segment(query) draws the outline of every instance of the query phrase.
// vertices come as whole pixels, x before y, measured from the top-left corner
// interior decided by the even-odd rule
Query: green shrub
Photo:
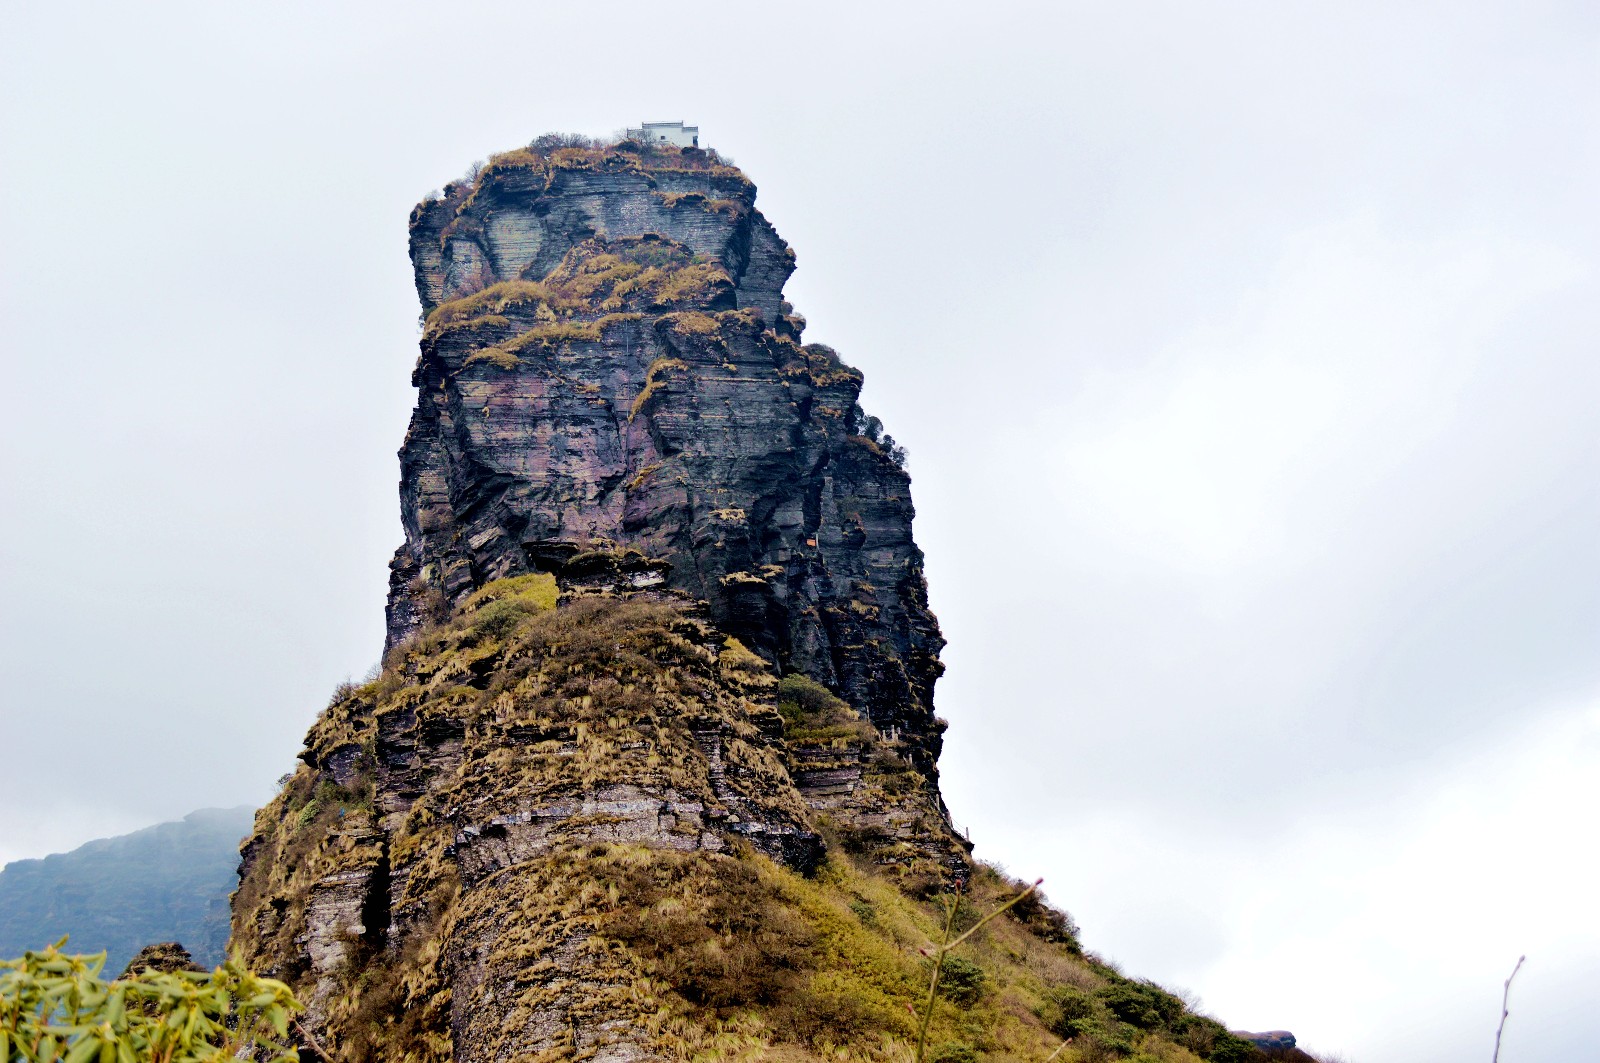
[[[977,1051],[970,1045],[958,1042],[948,1042],[933,1049],[928,1055],[928,1063],[977,1063],[978,1057]]]
[[[473,593],[462,605],[462,611],[468,613],[482,610],[492,603],[508,600],[518,600],[530,605],[536,612],[554,609],[560,594],[553,574],[539,572],[492,581]]]
[[[1215,1035],[1210,1051],[1205,1057],[1211,1063],[1247,1063],[1261,1058],[1261,1051],[1252,1043],[1232,1035],[1224,1030]]]
[[[259,977],[232,960],[208,974],[183,971],[163,972],[151,969],[109,982],[100,977],[106,954],[89,956],[61,954],[57,945],[0,963],[0,1058],[19,1063],[130,1063],[149,1060],[179,1063],[246,1057],[281,1063],[297,1063],[299,1057],[288,1041],[288,1022],[301,1006],[284,983]]]
[[[473,624],[473,631],[479,638],[502,639],[529,617],[540,611],[536,605],[519,598],[508,598],[490,603],[478,612]]]
[[[1036,891],[1013,907],[1009,914],[1044,940],[1066,945],[1075,953],[1081,951],[1077,938],[1079,929],[1068,913],[1051,906],[1044,895]]]
[[[975,1003],[982,997],[986,982],[986,974],[981,966],[969,960],[951,956],[944,960],[940,976],[940,991],[943,996],[960,1006],[969,1006]]]
[[[788,719],[792,716],[798,719],[818,716],[845,706],[844,702],[824,686],[801,673],[794,673],[781,678],[778,685],[779,709]]]
[[[878,923],[876,911],[872,905],[864,901],[858,900],[853,900],[848,904],[851,910],[865,927],[876,927]]]
[[[838,741],[872,742],[877,736],[876,730],[847,704],[822,685],[802,674],[797,673],[782,677],[777,686],[778,710],[785,722],[785,738],[792,744],[824,745]]]
[[[1070,1039],[1088,1031],[1093,1027],[1098,1011],[1094,999],[1074,986],[1052,986],[1046,993],[1043,1001],[1038,1010],[1039,1017],[1055,1035],[1064,1039]]]
[[[1153,1029],[1171,1024],[1181,1016],[1185,1009],[1181,1000],[1152,984],[1144,982],[1119,982],[1101,989],[1097,993],[1109,1010],[1120,1020],[1142,1029]]]

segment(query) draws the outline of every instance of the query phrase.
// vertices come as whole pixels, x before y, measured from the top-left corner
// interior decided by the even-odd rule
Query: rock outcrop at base
[[[1233,1036],[1250,1043],[1258,1048],[1272,1050],[1286,1050],[1296,1048],[1297,1042],[1293,1033],[1285,1030],[1274,1030],[1261,1032],[1233,1031]]]
[[[205,973],[206,969],[197,963],[180,942],[160,942],[145,946],[129,961],[119,977],[129,978],[150,970],[163,973],[189,972],[196,973]]]
[[[234,900],[235,940],[250,963],[301,988],[311,1003],[310,1023],[337,1040],[372,1035],[361,1001],[402,992],[422,1008],[414,1017],[459,1060],[488,1060],[582,1044],[608,1058],[645,1058],[649,1012],[636,1007],[650,982],[591,913],[557,898],[593,892],[578,865],[611,851],[714,858],[762,858],[801,876],[814,874],[825,857],[824,832],[911,889],[935,888],[967,869],[965,848],[947,827],[935,788],[906,758],[907,744],[889,739],[814,680],[776,677],[768,663],[710,623],[705,606],[674,590],[633,586],[649,559],[621,553],[594,560],[585,578],[563,585],[544,572],[492,582],[469,596],[452,618],[397,646],[378,680],[342,692],[309,733],[300,770],[258,818]],[[807,770],[819,758],[836,767],[813,785]]]

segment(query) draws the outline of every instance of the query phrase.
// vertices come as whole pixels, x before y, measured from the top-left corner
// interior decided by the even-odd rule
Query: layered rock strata
[[[567,150],[508,153],[414,210],[410,252],[426,324],[414,377],[419,399],[401,455],[405,541],[392,562],[388,639],[394,645],[492,580],[537,571],[562,573],[596,548],[633,548],[665,562],[666,583],[709,603],[713,622],[785,672],[801,672],[823,682],[886,731],[906,737],[920,768],[932,776],[940,738],[931,703],[942,639],[927,603],[921,555],[914,542],[908,477],[857,402],[863,378],[826,346],[802,343],[803,322],[782,298],[795,256],[755,206],[755,188],[742,174],[702,151]]]
[[[233,944],[254,967],[289,981],[309,1004],[307,1047],[350,1063],[635,1063],[681,1059],[904,1062],[925,1041],[934,1060],[1143,1058],[1238,1063],[1248,1046],[1162,991],[1081,955],[1070,920],[996,871],[972,863],[944,813],[935,770],[941,726],[931,712],[941,638],[927,604],[906,476],[895,448],[857,404],[862,378],[827,347],[802,343],[803,322],[781,298],[793,256],[754,206],[754,188],[739,172],[700,150],[645,152],[619,147],[510,152],[414,212],[411,251],[426,322],[414,378],[419,399],[401,455],[405,543],[392,562],[388,647],[379,677],[339,691],[308,734],[299,767],[256,819],[233,900]],[[960,982],[929,989],[928,942],[965,926],[978,935],[946,968]],[[1005,904],[1008,917],[977,924],[977,912]]]
[[[907,883],[935,884],[965,865],[963,849],[945,828],[937,792],[905,756],[907,744],[890,740],[815,682],[778,679],[766,662],[710,623],[704,605],[660,585],[660,562],[622,552],[591,558],[585,576],[562,585],[544,572],[493,582],[468,597],[453,619],[397,647],[380,679],[341,693],[309,733],[299,770],[257,820],[234,899],[235,944],[252,964],[297,986],[311,1005],[310,1024],[332,1037],[394,1038],[435,1058],[486,1060],[580,1049],[603,1059],[651,1059],[648,1014],[638,1003],[652,991],[637,964],[622,961],[591,912],[551,901],[552,895],[589,889],[575,864],[597,845],[696,855],[759,854],[803,875],[814,871],[824,855],[823,830]],[[371,1027],[372,997],[414,1004],[417,1029]],[[804,768],[819,757],[848,766],[812,781]]]

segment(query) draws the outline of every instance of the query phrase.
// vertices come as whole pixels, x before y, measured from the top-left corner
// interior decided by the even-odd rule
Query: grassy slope
[[[442,791],[420,799],[388,841],[395,866],[411,876],[397,912],[410,911],[408,936],[354,956],[327,1011],[328,1028],[344,1059],[441,1060],[450,1058],[448,952],[462,940],[488,942],[490,966],[520,993],[482,1022],[478,1035],[512,1058],[529,1020],[563,999],[576,1025],[620,1018],[652,1032],[654,1049],[666,1058],[688,1060],[910,1060],[931,967],[925,952],[938,937],[957,882],[912,847],[879,838],[864,845],[825,816],[806,812],[780,766],[755,746],[747,755],[771,808],[798,809],[830,843],[824,864],[808,878],[738,844],[723,853],[655,849],[586,837],[582,829],[463,893],[447,851],[454,830],[443,811],[496,790],[492,801],[657,775],[692,793],[698,755],[679,718],[714,712],[748,735],[752,718],[782,715],[789,763],[805,760],[807,743],[875,742],[836,698],[807,698],[804,681],[777,683],[761,661],[735,645],[719,654],[703,646],[704,626],[673,606],[589,598],[551,609],[553,587],[523,576],[484,588],[448,623],[393,653],[382,678],[337,700],[307,738],[313,750],[370,741],[372,716],[398,709],[465,719],[468,737],[462,765]],[[1082,953],[1066,916],[1034,901],[996,920],[957,951],[934,1011],[928,1058],[945,1062],[1042,1060],[1069,1038],[1062,1060],[1226,1061],[1256,1058],[1257,1052],[1171,995]],[[370,860],[371,783],[340,790],[304,767],[256,822],[263,849],[235,899],[236,940],[250,960],[311,987],[310,971],[292,961],[296,916],[317,877]],[[1016,893],[1021,885],[980,864],[959,895],[958,930]],[[512,726],[571,729],[577,744],[558,756],[541,746],[507,747],[492,736]],[[257,933],[257,915],[275,897],[290,913],[274,936]],[[574,940],[584,941],[581,978],[551,960]],[[560,1047],[539,1059],[582,1058]],[[894,761],[888,748],[873,751],[875,760]]]

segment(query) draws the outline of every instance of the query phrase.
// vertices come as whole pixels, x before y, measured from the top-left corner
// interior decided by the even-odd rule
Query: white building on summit
[[[625,133],[627,137],[645,144],[667,144],[679,147],[698,147],[698,126],[685,125],[681,120],[672,122],[643,122],[640,128],[628,128]]]

